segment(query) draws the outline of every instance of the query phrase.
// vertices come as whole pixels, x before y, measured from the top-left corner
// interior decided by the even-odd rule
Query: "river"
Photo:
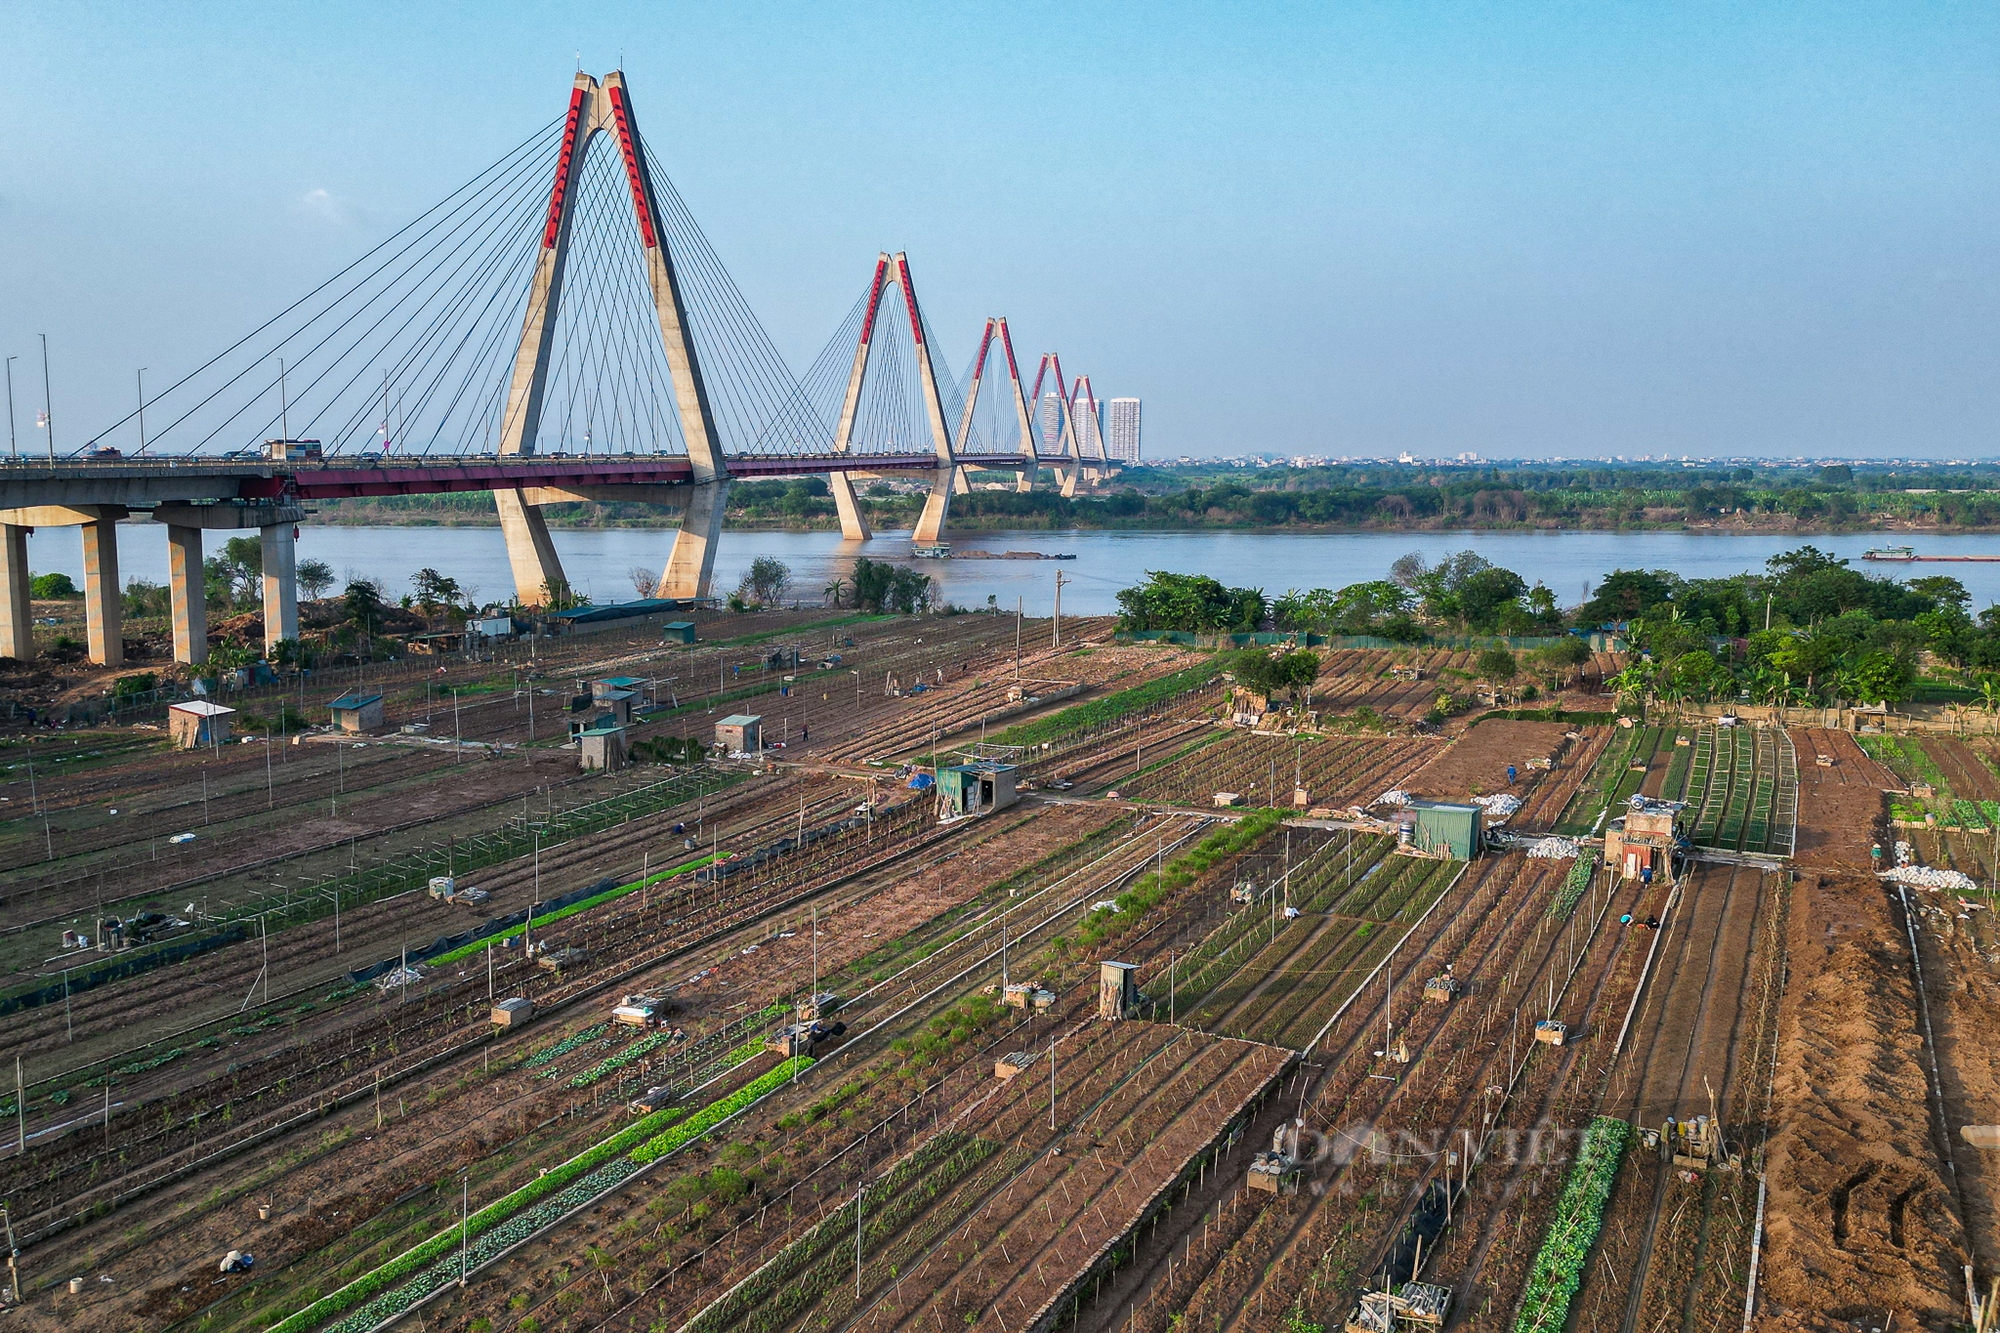
[[[1307,534],[1232,532],[1083,532],[981,532],[951,536],[954,548],[1075,554],[1075,561],[944,560],[913,563],[940,579],[945,597],[966,606],[984,606],[989,595],[1010,609],[1020,597],[1031,615],[1049,614],[1057,571],[1064,575],[1063,608],[1078,615],[1116,612],[1115,594],[1157,569],[1210,575],[1232,586],[1255,586],[1274,596],[1292,588],[1333,587],[1387,576],[1393,560],[1414,550],[1433,560],[1466,548],[1553,589],[1562,604],[1573,605],[1604,575],[1617,568],[1666,569],[1688,578],[1720,577],[1761,568],[1770,556],[1808,542],[1873,572],[1903,577],[1944,574],[1959,578],[1972,595],[1975,611],[2000,602],[2000,563],[1861,564],[1867,547],[1908,540],[1923,554],[2000,554],[2000,536],[1889,537],[1861,534],[1797,537],[1669,532],[1494,532]],[[505,599],[513,588],[498,527],[308,526],[302,528],[298,556],[324,560],[344,582],[357,574],[379,578],[393,597],[405,593],[413,572],[428,566],[455,578],[479,601]],[[856,555],[907,560],[908,534],[883,534],[864,545],[844,545],[836,532],[727,531],[721,540],[714,587],[721,593],[735,587],[755,557],[773,555],[791,567],[794,597],[818,602],[829,579],[848,573]],[[597,600],[629,600],[635,595],[628,572],[636,565],[659,569],[671,544],[670,532],[617,528],[556,531],[555,540],[573,586]],[[168,558],[164,531],[152,523],[125,523],[118,530],[123,577],[165,582]],[[39,529],[30,539],[30,565],[37,572],[62,571],[83,582],[80,528]],[[218,550],[225,534],[209,533],[208,550]]]

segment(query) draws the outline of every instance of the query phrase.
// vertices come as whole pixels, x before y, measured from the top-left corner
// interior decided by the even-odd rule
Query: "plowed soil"
[[[1870,845],[1885,832],[1886,807],[1883,792],[1902,785],[1862,751],[1852,736],[1845,733],[1818,729],[1792,728],[1789,733],[1797,750],[1800,788],[1795,862],[1802,868],[1855,871],[1870,867]],[[1821,757],[1832,760],[1831,765],[1820,764]]]
[[[1967,1244],[1932,1113],[1909,949],[1898,911],[1876,880],[1866,876],[1806,875],[1795,888],[1777,1084],[1778,1125],[1767,1150],[1769,1192],[1758,1322],[1760,1329],[1844,1329],[1861,1319],[1866,1327],[1884,1327],[1893,1309],[1899,1326],[1950,1327],[1963,1319],[1961,1268]]]
[[[1414,795],[1462,800],[1470,796],[1510,791],[1525,799],[1549,771],[1528,767],[1529,759],[1553,758],[1567,744],[1566,737],[1575,729],[1563,723],[1492,720],[1472,728],[1410,779],[1405,788]],[[1509,764],[1517,768],[1517,776],[1511,789],[1506,775]]]

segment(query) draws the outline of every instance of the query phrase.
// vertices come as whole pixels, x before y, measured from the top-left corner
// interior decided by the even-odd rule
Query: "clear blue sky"
[[[1148,453],[1476,451],[1495,456],[1672,453],[1999,455],[2000,275],[2000,5],[975,5],[61,4],[0,2],[0,355],[12,354],[24,444],[42,399],[37,334],[50,334],[60,443],[74,443],[129,407],[135,366],[174,376],[337,268],[562,110],[573,68],[627,70],[650,141],[793,367],[802,370],[859,292],[878,249],[908,249],[934,327],[961,364],[986,313],[1008,313],[1024,357],[1053,347],[1103,395],[1145,398]]]

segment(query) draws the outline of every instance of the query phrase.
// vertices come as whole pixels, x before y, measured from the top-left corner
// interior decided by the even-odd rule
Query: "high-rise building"
[[[1088,376],[1079,376],[1075,383],[1074,396],[1071,406],[1071,427],[1076,440],[1079,457],[1087,459],[1105,458],[1099,406],[1092,392]]]
[[[1052,454],[1058,451],[1060,444],[1063,413],[1062,395],[1055,391],[1049,391],[1044,394],[1038,408],[1037,421],[1043,453]]]
[[[1132,396],[1110,399],[1106,405],[1107,425],[1105,434],[1108,457],[1136,464],[1142,461],[1141,430],[1141,400]]]

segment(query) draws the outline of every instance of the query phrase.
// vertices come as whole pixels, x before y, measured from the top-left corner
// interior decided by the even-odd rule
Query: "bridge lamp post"
[[[138,408],[137,423],[139,439],[139,451],[143,452],[146,446],[143,412],[146,401],[143,386],[143,374],[146,367],[140,367],[136,373],[138,392]]]
[[[7,356],[5,360],[5,374],[9,423],[10,449],[14,460],[18,461],[19,457],[13,394],[11,376],[11,362],[19,356]]]

